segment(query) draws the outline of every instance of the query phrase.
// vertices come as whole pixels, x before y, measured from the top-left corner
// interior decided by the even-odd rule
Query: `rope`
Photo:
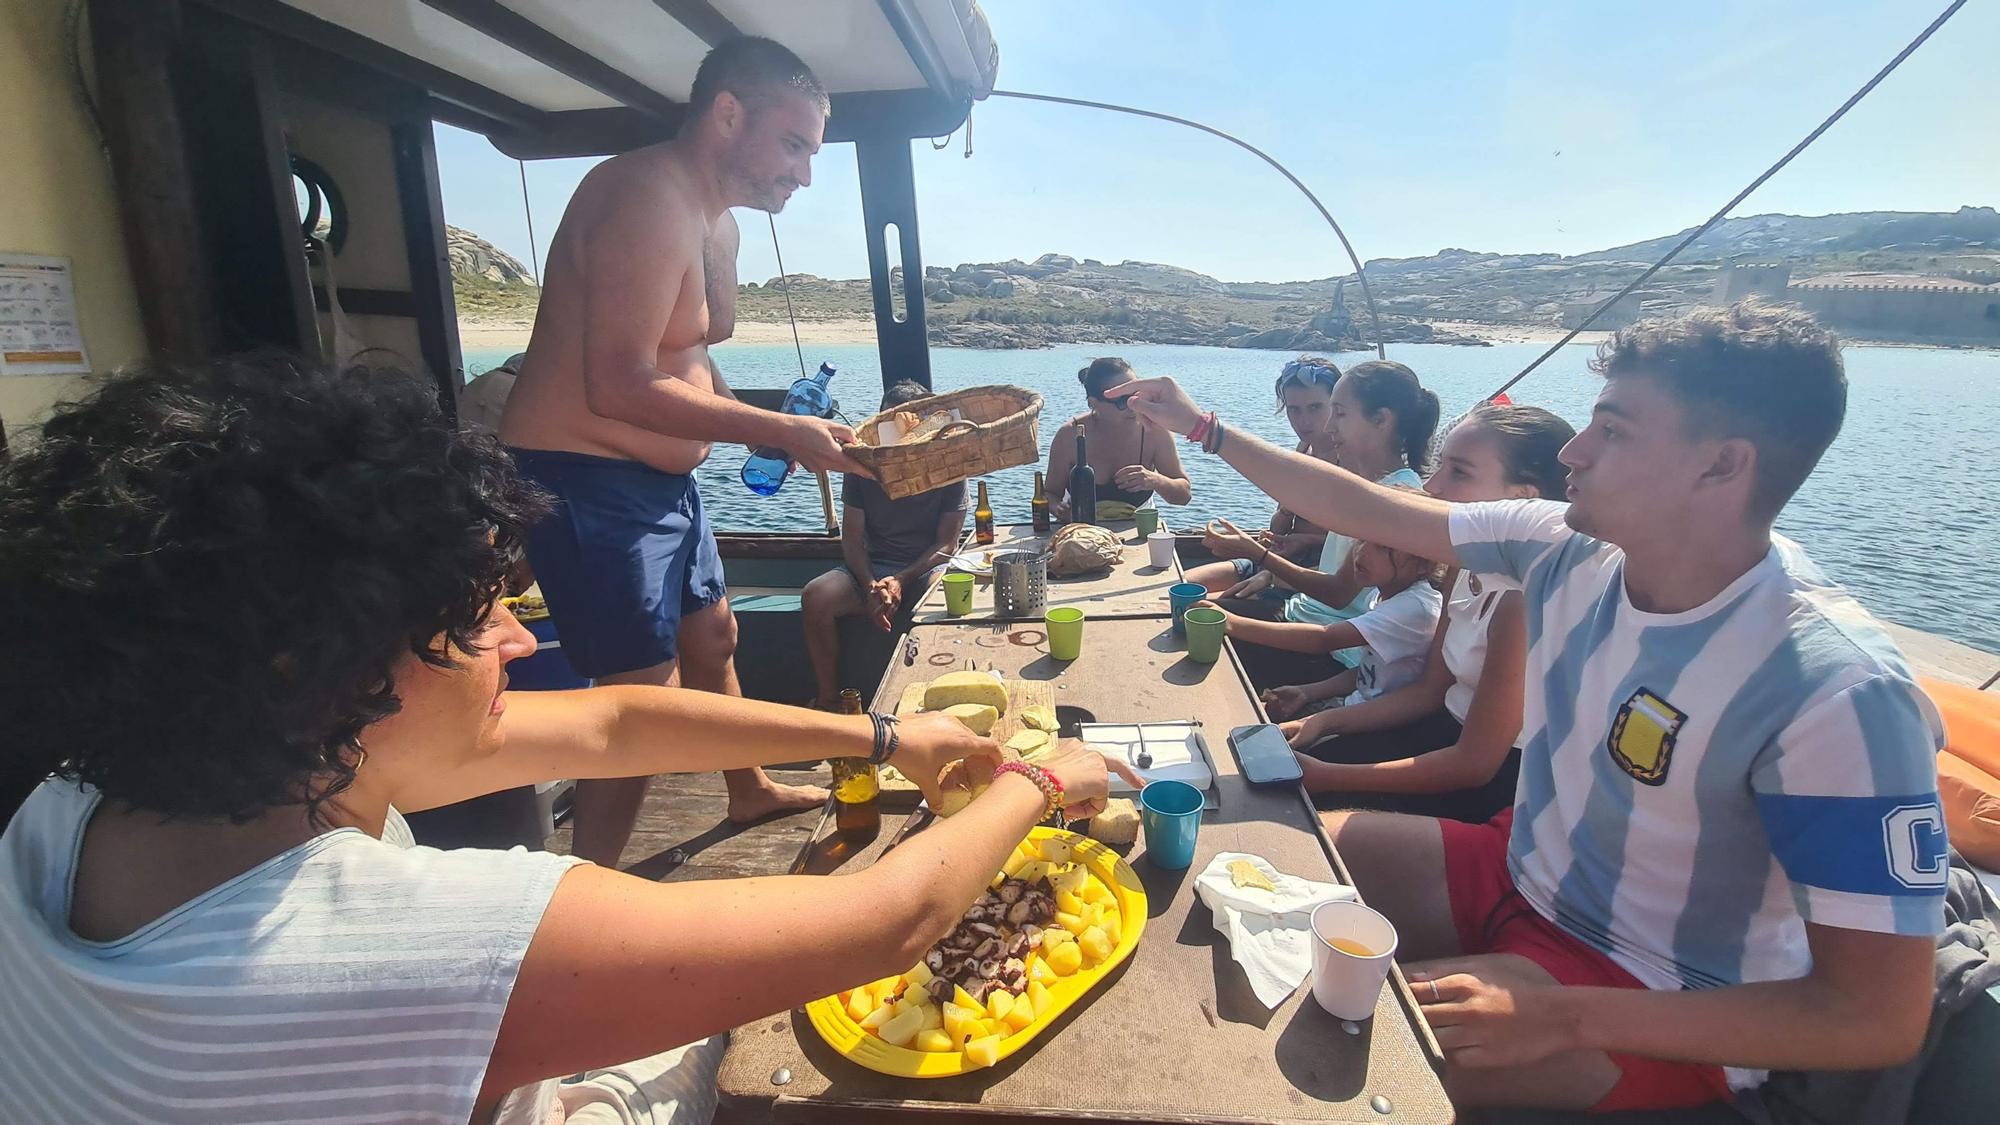
[[[766,212],[779,272],[780,286],[785,298],[788,318],[795,345],[801,379],[807,377],[799,331],[789,289],[789,277],[783,262],[781,245],[775,227],[774,214]],[[828,535],[838,534],[839,522],[835,512],[829,474],[824,471],[814,471],[822,503],[824,524]]]
[[[795,345],[801,379],[808,377],[802,351],[802,345],[789,290],[789,279],[782,258],[782,252],[775,226],[774,216],[770,212],[766,212],[771,231],[776,259],[779,270],[779,278],[787,309],[788,318]]]
[[[2000,682],[2000,672],[1996,672],[1981,685],[1979,690],[1984,691],[1994,686],[1995,682]]]
[[[1504,394],[1572,341],[1618,302],[1635,291],[1820,137],[1894,71],[1964,5],[1967,0],[1954,0],[1928,26],[1830,115],[1786,153],[1659,259],[1611,298],[1598,306],[1579,324],[1499,388],[1489,399]]]
[[[1311,202],[1337,236],[1351,263],[1367,304],[1378,357],[1387,359],[1377,307],[1360,261],[1350,241],[1330,212],[1296,175],[1264,151],[1226,132],[1199,122],[1169,114],[1105,102],[1013,91],[993,90],[991,96],[1012,98],[1094,108],[1174,123],[1204,132],[1245,149],[1280,173]]]
[[[539,286],[541,268],[532,218],[527,181],[525,175],[525,163],[517,158],[517,166],[519,170],[524,212],[530,244],[531,258],[530,266],[534,271],[535,282]]]

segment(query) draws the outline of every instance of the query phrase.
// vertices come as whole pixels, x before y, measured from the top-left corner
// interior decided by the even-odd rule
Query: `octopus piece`
[[[982,980],[991,981],[997,979],[1003,962],[997,958],[984,958],[976,961],[976,971]]]
[[[1006,917],[1008,924],[1018,927],[1028,924],[1036,915],[1035,908],[1035,900],[1024,898],[1009,906]]]
[[[1007,941],[1005,952],[1009,959],[1023,959],[1034,945],[1034,939],[1030,938],[1025,932],[1017,932]]]
[[[935,975],[944,967],[945,953],[942,948],[934,946],[927,953],[924,960],[926,967]]]
[[[1029,888],[1025,883],[1017,879],[1010,879],[1003,882],[997,893],[998,899],[1010,907],[1018,901]]]
[[[1004,940],[998,937],[992,937],[984,940],[976,947],[972,954],[973,959],[982,962],[1000,957],[1005,950],[1006,944]]]
[[[1000,931],[997,925],[984,922],[971,922],[966,924],[965,928],[974,933],[986,937],[1000,937]]]
[[[955,983],[941,975],[933,977],[926,987],[928,993],[937,1004],[941,1005],[953,998]]]

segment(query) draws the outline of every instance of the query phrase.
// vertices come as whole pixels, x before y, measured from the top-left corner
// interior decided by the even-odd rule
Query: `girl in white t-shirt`
[[[1423,671],[1426,653],[1441,610],[1441,596],[1434,582],[1438,567],[1428,559],[1367,542],[1357,542],[1349,557],[1353,573],[1379,594],[1373,607],[1353,618],[1322,625],[1268,621],[1224,611],[1227,633],[1235,639],[1296,653],[1323,654],[1357,647],[1361,653],[1356,665],[1314,685],[1323,698],[1358,704],[1417,680]]]
[[[1482,823],[1512,802],[1517,770],[1526,639],[1519,594],[1481,588],[1473,576],[1455,570],[1446,583],[1447,595],[1419,674],[1374,696],[1284,723],[1286,734],[1299,754],[1308,790],[1342,807],[1378,807]],[[1433,496],[1459,503],[1525,497],[1562,498],[1567,473],[1555,456],[1574,433],[1568,422],[1541,408],[1484,403],[1453,428],[1443,445],[1439,466],[1423,487]],[[1263,694],[1266,708],[1275,717],[1293,716],[1350,690],[1337,676],[1310,685],[1277,688]]]

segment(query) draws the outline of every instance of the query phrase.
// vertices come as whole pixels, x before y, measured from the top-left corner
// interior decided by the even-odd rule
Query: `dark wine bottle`
[[[1070,473],[1068,484],[1068,494],[1072,521],[1080,523],[1096,523],[1096,486],[1095,475],[1087,460],[1086,436],[1080,425],[1076,437],[1075,463]]]

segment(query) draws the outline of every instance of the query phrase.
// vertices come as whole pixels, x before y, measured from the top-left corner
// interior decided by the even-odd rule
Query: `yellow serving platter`
[[[1137,873],[1116,853],[1101,842],[1078,834],[1039,826],[1027,836],[1031,843],[1054,838],[1071,844],[1071,858],[1101,880],[1111,892],[1119,908],[1121,934],[1111,953],[1098,963],[1045,984],[1054,1003],[1045,1011],[1037,1011],[1033,1020],[1001,1041],[996,1060],[1007,1058],[1026,1045],[1085,996],[1130,955],[1140,939],[1147,917],[1147,898]],[[836,1051],[860,1065],[885,1074],[915,1078],[939,1078],[971,1073],[985,1068],[968,1061],[964,1051],[926,1051],[892,1045],[863,1029],[836,995],[808,1003],[805,1010],[813,1027]]]

